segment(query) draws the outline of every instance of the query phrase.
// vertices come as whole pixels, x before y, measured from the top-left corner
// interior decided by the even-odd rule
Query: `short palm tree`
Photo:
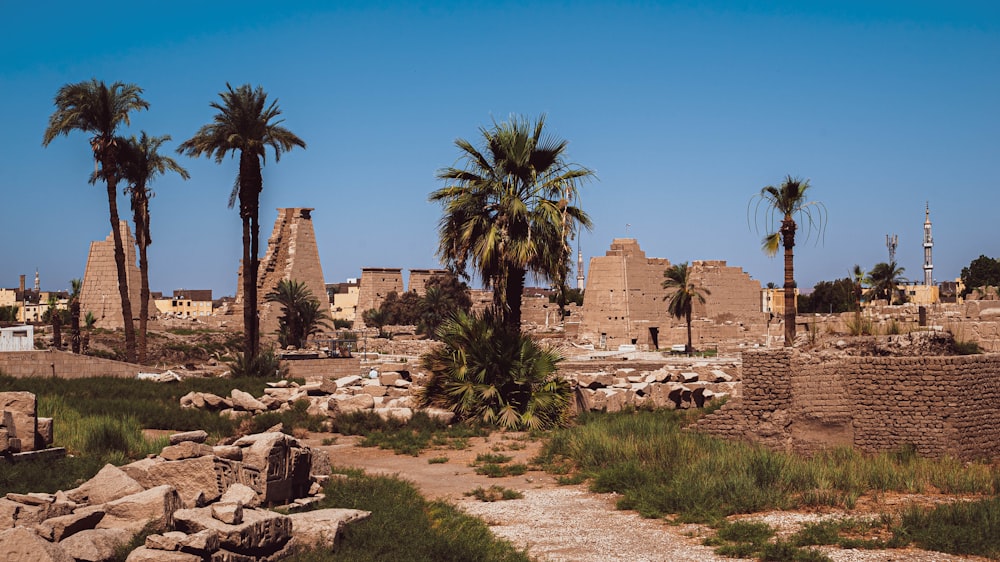
[[[97,171],[92,178],[104,180],[106,184],[109,210],[124,328],[126,360],[133,363],[136,359],[136,336],[126,274],[125,255],[119,224],[117,204],[118,161],[121,148],[120,140],[116,135],[119,126],[130,123],[129,114],[133,111],[148,109],[149,104],[141,97],[142,89],[135,85],[115,82],[109,86],[102,81],[93,80],[65,85],[58,90],[54,102],[56,109],[51,116],[43,137],[43,145],[46,146],[59,135],[66,135],[77,130],[91,134],[90,143]]]
[[[149,137],[144,130],[138,140],[133,136],[122,142],[121,161],[121,175],[129,184],[126,191],[130,199],[139,254],[140,286],[140,306],[138,340],[138,362],[145,363],[147,351],[146,337],[149,314],[149,285],[147,249],[151,243],[150,226],[149,201],[153,194],[149,185],[157,175],[162,175],[169,171],[176,173],[186,180],[191,176],[172,158],[158,153],[163,143],[170,140],[171,136]]]
[[[869,287],[869,294],[873,300],[886,298],[887,303],[891,305],[898,285],[904,281],[903,274],[906,268],[898,267],[895,261],[887,263],[883,262],[875,265],[868,275],[867,280]]]
[[[568,383],[556,374],[556,367],[561,358],[556,352],[541,347],[528,336],[512,328],[489,312],[480,317],[460,311],[440,327],[437,334],[443,344],[422,357],[422,366],[432,374],[419,399],[424,406],[435,406],[453,411],[459,420],[470,419],[507,429],[542,429],[566,424],[572,391]]]
[[[273,302],[282,306],[283,310],[282,314],[279,318],[279,342],[283,347],[290,345],[301,349],[309,335],[319,332],[323,326],[329,327],[327,320],[329,316],[321,307],[319,300],[315,297],[304,283],[294,280],[281,280],[274,291],[268,293],[265,297],[268,302]]]
[[[73,353],[79,354],[81,350],[81,338],[80,325],[81,307],[79,297],[82,290],[82,279],[75,278],[70,281],[71,285],[70,302],[71,332],[71,348]]]
[[[692,269],[686,261],[667,268],[664,272],[664,280],[661,286],[670,292],[663,298],[668,301],[668,313],[678,319],[685,319],[687,328],[687,337],[686,352],[691,353],[693,349],[692,344],[692,314],[694,302],[706,303],[704,296],[712,294],[709,289],[698,286],[692,277]]]
[[[282,154],[297,146],[305,148],[305,142],[280,124],[283,120],[277,118],[281,113],[276,100],[268,104],[267,95],[261,87],[253,88],[247,83],[234,89],[228,82],[226,91],[220,93],[221,102],[212,102],[210,106],[218,111],[211,124],[205,125],[191,138],[180,145],[178,151],[192,157],[211,156],[220,164],[226,155],[239,153],[239,172],[228,202],[231,208],[239,200],[239,210],[242,221],[243,245],[244,353],[251,359],[259,350],[259,324],[257,314],[257,277],[259,265],[259,200],[263,185],[261,168],[265,161],[267,147],[272,147],[277,162]]]
[[[763,239],[762,248],[769,257],[776,255],[780,247],[784,247],[784,299],[785,303],[784,320],[784,346],[793,346],[795,337],[796,302],[795,293],[796,284],[794,278],[794,255],[795,237],[798,226],[796,216],[807,229],[807,234],[815,229],[822,235],[826,220],[826,211],[821,202],[808,202],[807,193],[811,186],[808,180],[802,180],[788,175],[779,187],[766,186],[750,201],[758,220],[763,212],[768,233]],[[779,228],[773,229],[780,222]]]
[[[481,128],[482,145],[478,148],[464,138],[456,141],[464,167],[443,168],[437,176],[449,184],[431,193],[430,200],[443,203],[444,214],[439,224],[439,255],[449,266],[463,273],[470,264],[494,294],[493,306],[500,319],[509,326],[520,329],[521,299],[527,271],[556,280],[566,262],[567,236],[579,226],[591,228],[589,216],[576,205],[579,184],[592,177],[593,171],[565,162],[566,141],[543,136],[545,120],[544,115],[534,122],[517,117],[488,129]]]
[[[866,274],[862,267],[856,263],[850,271],[853,288],[854,305],[856,306],[856,310],[860,310],[863,301],[864,291],[863,283],[865,282]]]

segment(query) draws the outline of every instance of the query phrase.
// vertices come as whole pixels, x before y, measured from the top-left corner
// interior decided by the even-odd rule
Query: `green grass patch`
[[[325,488],[326,497],[315,507],[363,509],[371,512],[370,519],[347,526],[337,552],[317,551],[300,553],[287,559],[292,562],[326,562],[349,561],[355,562],[396,561],[461,562],[472,560],[491,562],[529,562],[531,558],[508,542],[496,538],[482,521],[464,514],[448,503],[424,500],[412,485],[396,478],[367,476],[351,470],[351,476],[345,479],[332,479]]]
[[[476,467],[475,473],[480,475],[484,475],[490,478],[496,478],[523,475],[527,470],[527,465],[519,463],[517,464],[505,464],[487,463]]]
[[[394,419],[385,420],[373,412],[357,412],[337,417],[333,421],[333,431],[349,435],[360,435],[364,437],[359,444],[366,447],[377,447],[394,451],[398,454],[417,456],[425,450],[437,447],[456,449],[468,448],[468,437],[488,435],[489,431],[481,427],[468,424],[456,424],[451,426],[430,417],[423,412],[415,412],[412,418],[407,422]]]
[[[464,495],[474,497],[483,502],[490,502],[521,499],[525,496],[519,491],[510,489],[495,485],[488,488],[478,487],[474,490],[464,493]]]
[[[473,465],[486,464],[501,464],[509,462],[514,458],[512,456],[497,454],[483,453],[477,455],[476,459],[474,460]]]
[[[966,502],[957,502],[938,506],[928,511],[914,506],[906,510],[901,516],[901,520],[895,532],[903,538],[914,543],[921,548],[964,555],[977,555],[995,559],[1000,558],[1000,496],[978,501]]]
[[[428,464],[444,464],[448,462],[449,458],[445,456],[438,457],[432,457],[427,460]]]

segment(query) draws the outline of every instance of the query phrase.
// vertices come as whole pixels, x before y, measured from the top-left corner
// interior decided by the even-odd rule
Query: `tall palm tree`
[[[902,276],[906,268],[898,267],[895,261],[887,263],[883,262],[875,265],[868,275],[866,280],[869,284],[869,294],[873,300],[884,298],[891,305],[898,285],[905,280]]]
[[[170,140],[171,136],[149,137],[144,130],[138,140],[133,136],[122,143],[121,166],[121,175],[129,184],[126,191],[130,199],[136,231],[135,235],[139,253],[140,287],[140,306],[138,340],[138,362],[145,363],[147,348],[146,337],[149,312],[149,290],[147,248],[152,243],[150,233],[149,199],[154,195],[149,185],[156,176],[171,171],[176,173],[186,180],[190,177],[187,171],[177,164],[175,160],[158,152],[163,143]]]
[[[464,168],[449,167],[438,171],[438,178],[449,184],[431,193],[430,200],[443,203],[444,214],[439,224],[439,255],[449,266],[464,274],[470,263],[494,294],[493,307],[505,325],[520,329],[521,299],[527,271],[557,281],[566,262],[567,236],[578,226],[590,228],[591,222],[587,214],[576,205],[579,184],[593,176],[592,170],[565,162],[565,151],[568,141],[543,136],[545,120],[544,114],[535,122],[519,117],[481,129],[483,145],[478,148],[465,139],[455,140]]]
[[[257,355],[259,344],[259,325],[257,315],[257,277],[259,262],[259,200],[263,185],[261,167],[266,161],[266,149],[270,146],[274,152],[275,161],[280,160],[281,154],[297,146],[305,148],[306,143],[281,124],[283,120],[277,119],[281,112],[277,105],[277,100],[267,103],[267,95],[261,87],[253,88],[247,83],[234,89],[228,82],[227,90],[219,94],[222,102],[212,102],[210,106],[218,111],[210,124],[202,126],[194,136],[180,145],[178,151],[192,157],[205,155],[214,158],[220,164],[227,153],[239,154],[239,171],[229,199],[230,209],[238,199],[243,235],[244,353],[251,358]]]
[[[795,333],[796,305],[794,271],[794,256],[795,236],[798,225],[796,218],[807,228],[807,236],[814,228],[822,235],[826,220],[826,211],[821,202],[808,202],[807,193],[811,186],[808,180],[802,180],[788,175],[779,187],[766,186],[750,201],[757,219],[763,211],[768,232],[763,239],[762,248],[769,257],[776,255],[780,247],[784,248],[784,296],[785,306],[784,317],[785,347],[794,346]],[[774,228],[780,219],[780,228]]]
[[[79,354],[81,350],[81,342],[80,323],[81,307],[79,297],[82,290],[82,279],[76,278],[70,280],[71,286],[70,300],[71,332],[71,348],[73,353]]]
[[[668,313],[678,319],[685,319],[687,327],[687,342],[685,351],[690,354],[693,349],[692,344],[692,331],[691,327],[693,306],[694,302],[705,303],[704,295],[711,295],[710,290],[697,285],[692,278],[692,270],[687,262],[668,267],[664,272],[664,280],[661,286],[671,292],[663,298],[668,301]]]
[[[65,85],[58,90],[54,102],[56,109],[51,116],[43,137],[43,147],[60,135],[66,135],[77,130],[92,134],[90,141],[96,168],[92,181],[103,178],[107,186],[108,202],[124,328],[126,360],[133,363],[136,359],[136,337],[126,275],[125,256],[119,224],[117,204],[118,162],[120,142],[116,135],[119,125],[130,123],[129,112],[148,109],[149,104],[141,98],[142,89],[135,85],[115,82],[109,86],[102,81],[92,80],[83,82]]]

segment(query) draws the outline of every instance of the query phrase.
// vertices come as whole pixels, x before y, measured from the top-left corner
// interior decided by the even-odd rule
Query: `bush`
[[[453,411],[460,420],[471,419],[506,429],[538,429],[566,425],[572,390],[568,383],[555,374],[557,363],[562,359],[553,350],[540,348],[530,337],[506,326],[490,313],[479,316],[459,312],[436,332],[444,345],[423,356],[421,364],[431,372],[431,377],[419,398],[423,406],[435,406]]]
[[[985,556],[994,559],[1000,558],[1000,496],[984,500],[971,502],[958,502],[950,504],[940,505],[929,511],[925,511],[918,507],[911,507],[902,514],[900,525],[896,532],[903,537],[912,541],[922,548],[956,554]]]
[[[281,365],[279,358],[273,349],[265,349],[260,351],[254,358],[247,358],[244,353],[237,353],[235,359],[231,365],[230,370],[233,377],[238,378],[245,378],[249,377],[258,378],[279,379],[287,376],[287,368]]]

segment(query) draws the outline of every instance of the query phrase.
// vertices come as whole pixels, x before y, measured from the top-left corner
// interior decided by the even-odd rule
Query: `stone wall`
[[[81,318],[91,311],[97,321],[95,326],[108,329],[124,328],[114,249],[113,233],[104,240],[91,243],[80,296],[81,304]],[[140,273],[136,263],[136,243],[130,231],[127,221],[118,221],[125,254],[126,275],[133,318],[139,318],[140,302]],[[157,310],[154,303],[150,300],[149,309],[154,315]]]
[[[407,287],[407,291],[415,292],[419,295],[424,296],[427,282],[433,277],[447,275],[450,273],[445,269],[410,269]]]
[[[160,372],[160,370],[133,364],[55,350],[0,353],[0,370],[4,375],[16,377],[46,377],[79,378],[106,376],[126,378],[135,378],[139,372]]]
[[[699,431],[727,438],[748,439],[776,449],[811,453],[828,447],[846,445],[867,453],[896,450],[904,446],[914,446],[921,456],[936,457],[948,455],[964,459],[1000,457],[1000,381],[995,374],[1000,370],[1000,355],[913,357],[848,357],[822,361],[794,350],[772,350],[743,353],[743,394],[716,412],[703,418],[694,427]]]
[[[369,267],[362,269],[362,274],[359,283],[359,290],[355,328],[359,329],[364,327],[363,315],[367,310],[379,308],[387,295],[391,292],[395,292],[400,296],[404,291],[401,268],[379,268]]]

